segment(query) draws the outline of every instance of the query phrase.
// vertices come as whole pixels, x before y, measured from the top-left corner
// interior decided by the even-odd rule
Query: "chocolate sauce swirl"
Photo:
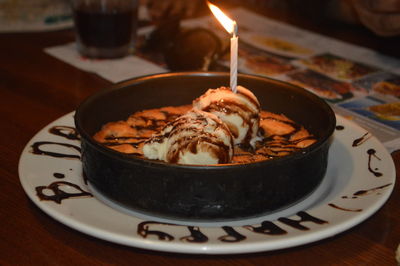
[[[42,148],[42,146],[60,146],[68,148],[76,151],[80,154],[82,150],[78,146],[66,143],[55,142],[45,141],[40,141],[33,143],[31,146],[32,150],[30,151],[34,154],[39,155],[45,155],[53,157],[61,158],[65,158],[80,159],[80,155],[69,154],[62,153],[50,151],[47,151]]]
[[[356,147],[361,145],[368,140],[371,136],[367,131],[364,135],[359,138],[355,139],[352,144],[352,147]]]
[[[381,177],[383,175],[382,173],[377,171],[378,170],[377,168],[373,169],[372,170],[371,163],[372,157],[377,158],[375,159],[381,160],[376,154],[376,150],[374,149],[369,149],[367,150],[368,156],[368,170],[376,177]]]
[[[58,182],[54,182],[47,186],[39,186],[35,187],[37,195],[41,201],[42,200],[52,201],[56,203],[61,204],[62,200],[79,197],[92,197],[94,196],[90,193],[85,191],[77,185],[69,182],[63,181],[56,181]],[[60,188],[64,187],[62,186],[67,186],[72,187],[75,189],[79,191],[79,192],[74,193],[66,192]],[[53,195],[48,195],[48,194],[44,192],[48,190],[51,191]]]
[[[80,136],[79,135],[74,127],[66,126],[54,126],[49,129],[49,133],[56,135],[72,140],[80,140]]]

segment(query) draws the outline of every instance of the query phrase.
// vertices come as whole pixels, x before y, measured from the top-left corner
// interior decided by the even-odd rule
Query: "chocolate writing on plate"
[[[39,186],[35,187],[37,195],[40,200],[53,201],[56,203],[61,204],[62,200],[70,198],[85,197],[93,197],[92,194],[82,189],[77,185],[69,182],[63,181],[58,181],[52,183],[47,186]],[[76,192],[67,192],[62,189],[71,189]]]
[[[155,236],[160,240],[167,241],[171,241],[175,239],[175,237],[167,231],[172,226],[183,226],[181,225],[149,221],[145,221],[138,224],[137,229],[137,233],[144,238],[146,238],[151,235]],[[320,219],[309,214],[306,212],[302,211],[297,213],[300,219],[294,219],[282,217],[278,219],[278,221],[288,226],[298,230],[304,231],[311,230],[302,223],[309,222],[320,225],[329,223],[327,221]],[[246,225],[241,227],[255,233],[273,236],[286,235],[288,232],[275,223],[270,221],[264,221],[259,225]],[[233,227],[227,226],[222,226],[221,229],[227,234],[225,234],[216,238],[222,242],[228,242],[232,243],[242,241],[246,239],[246,237],[238,232]],[[203,243],[208,241],[209,237],[202,232],[199,227],[191,226],[186,226],[191,234],[180,238],[181,241],[186,241],[194,243]],[[150,226],[157,226],[157,228],[163,228],[156,230],[150,230]]]
[[[302,219],[298,220],[294,220],[287,218],[284,217],[277,219],[281,222],[299,230],[306,231],[310,229],[301,224],[304,222],[312,222],[316,224],[325,224],[329,222],[317,218],[312,216],[307,213],[303,211],[300,212],[297,213],[297,215]]]
[[[354,193],[353,195],[357,197],[362,196],[368,195],[372,193],[374,193],[391,185],[393,184],[391,183],[384,185],[370,189],[366,190],[360,190]]]
[[[53,157],[61,158],[65,158],[80,159],[80,155],[73,154],[67,154],[53,151],[47,150],[43,147],[57,146],[60,147],[65,147],[72,150],[77,152],[80,154],[82,150],[78,146],[66,143],[57,142],[43,141],[39,141],[32,144],[32,148],[31,152],[34,154],[39,155],[45,155]]]
[[[49,133],[56,135],[72,140],[80,140],[80,137],[75,128],[70,126],[66,126],[60,125],[62,126],[54,126],[49,129]]]
[[[145,222],[141,222],[137,227],[137,234],[143,237],[143,238],[147,238],[149,235],[153,235],[157,236],[158,240],[170,241],[174,240],[174,237],[171,235],[167,233],[161,231],[155,230],[151,230],[149,229],[151,225],[156,225],[175,226],[172,224],[164,223],[149,221],[143,221]]]
[[[65,174],[59,173],[53,173],[53,176],[58,179],[61,179],[65,178]]]
[[[344,211],[355,212],[360,212],[363,210],[361,209],[352,209],[341,207],[333,203],[329,203],[328,206],[330,206],[330,207]]]
[[[238,242],[242,241],[246,239],[246,236],[243,235],[237,232],[233,227],[227,226],[222,226],[222,229],[228,234],[219,237],[218,239],[223,242],[232,242],[230,243]]]
[[[189,226],[187,227],[190,232],[190,235],[180,238],[181,241],[185,241],[193,243],[203,243],[208,241],[208,237],[201,232],[199,227],[191,226]]]
[[[72,198],[89,197],[93,197],[92,194],[82,189],[79,185],[64,181],[58,181],[47,185],[39,186],[35,187],[36,193],[40,200],[51,201],[61,204],[63,200]],[[36,141],[31,146],[31,153],[38,155],[44,155],[59,158],[63,158],[80,159],[81,149],[79,146],[67,143],[48,141]],[[78,133],[74,127],[66,126],[54,126],[49,129],[49,133],[55,135],[71,140],[80,140]],[[60,147],[69,149],[73,153],[66,153],[55,151],[53,148],[60,149]],[[57,172],[53,173],[53,177],[60,179],[65,178],[65,174]]]
[[[351,197],[346,196],[342,196],[343,199],[347,199],[352,198],[350,199],[355,199],[361,196],[364,196],[369,195],[375,193],[379,193],[379,191],[388,187],[392,185],[392,183],[388,183],[390,184],[387,184],[380,186],[369,189],[356,191]]]
[[[373,136],[368,132],[367,131],[364,135],[359,138],[358,138],[353,141],[352,146],[355,147],[359,146],[366,142],[366,141]]]
[[[353,195],[349,197],[350,196],[343,196],[340,198],[345,199],[356,199],[362,196],[370,195],[371,194],[375,193],[379,194],[379,191],[388,187],[392,185],[392,183],[388,183],[390,184],[387,184],[369,189],[363,190],[359,190],[353,193]],[[338,205],[333,203],[329,203],[328,206],[335,208],[339,210],[351,212],[360,212],[363,210],[361,209],[352,209],[339,206]]]
[[[384,174],[381,174],[383,173],[376,171],[380,169],[377,168],[375,168],[373,169],[371,165],[372,158],[375,158],[379,160],[379,161],[381,160],[376,154],[376,150],[374,149],[369,149],[367,150],[368,156],[368,170],[377,177],[380,177]]]
[[[44,155],[59,158],[63,158],[80,159],[80,155],[81,151],[80,147],[72,144],[59,142],[47,141],[38,141],[31,145],[32,150],[30,151],[34,154],[39,155]],[[55,135],[71,140],[81,140],[75,128],[73,127],[60,125],[58,126],[54,126],[49,129],[49,133]],[[59,148],[61,147],[66,148],[72,151],[72,153],[63,153],[50,150],[55,147]]]
[[[274,223],[270,221],[263,221],[260,226],[248,225],[247,225],[243,227],[255,233],[265,234],[270,235],[282,235],[287,234],[287,231],[284,230]]]

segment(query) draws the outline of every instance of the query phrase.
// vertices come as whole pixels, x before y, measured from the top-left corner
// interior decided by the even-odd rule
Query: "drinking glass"
[[[138,17],[138,0],[70,0],[74,16],[74,21],[76,34],[77,50],[84,56],[95,58],[115,58],[122,57],[130,53],[134,47],[135,43]]]

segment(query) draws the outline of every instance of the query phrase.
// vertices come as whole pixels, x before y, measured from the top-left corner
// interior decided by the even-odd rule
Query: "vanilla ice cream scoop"
[[[160,133],[154,135],[144,144],[143,151],[145,157],[151,159],[157,159],[171,163],[186,164],[219,164],[231,162],[233,154],[233,139],[229,129],[218,117],[210,113],[192,109],[185,114],[180,116],[175,120],[167,124]]]
[[[253,93],[247,89],[241,86],[237,86],[237,93],[232,92],[228,87],[221,87],[217,89],[210,89],[204,94],[193,101],[193,108],[212,113],[219,117],[228,127],[234,139],[234,144],[249,144],[253,146],[257,138],[257,134],[259,127],[259,119],[260,105],[257,99]]]

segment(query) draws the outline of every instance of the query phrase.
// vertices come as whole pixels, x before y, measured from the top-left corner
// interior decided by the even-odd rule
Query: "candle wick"
[[[233,21],[232,30],[233,28],[232,32],[234,38],[235,37],[238,35],[238,27],[236,21]]]

